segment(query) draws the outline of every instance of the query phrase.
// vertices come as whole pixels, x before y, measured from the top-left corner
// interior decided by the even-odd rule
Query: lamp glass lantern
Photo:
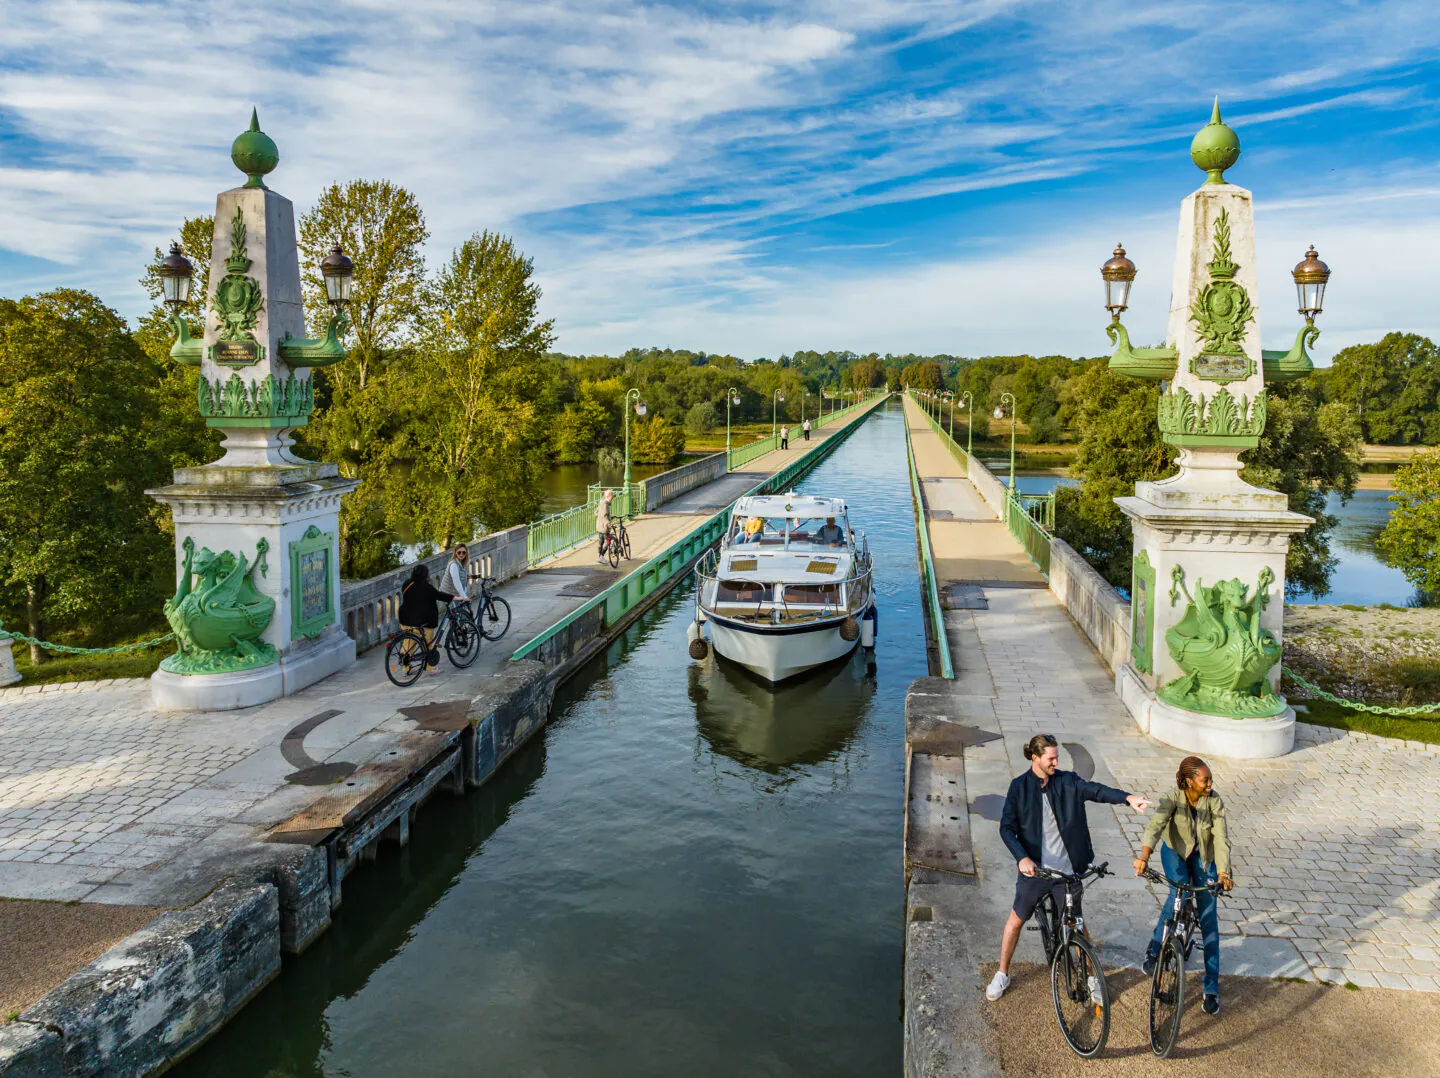
[[[337,242],[321,263],[320,267],[326,290],[327,302],[336,307],[350,303],[353,283],[353,264]]]
[[[1327,265],[1319,259],[1315,247],[1311,245],[1302,261],[1291,271],[1296,286],[1299,311],[1308,323],[1313,323],[1315,318],[1322,312],[1324,295],[1331,272]]]
[[[1127,309],[1129,293],[1137,272],[1135,264],[1127,257],[1123,246],[1117,244],[1111,259],[1102,265],[1101,272],[1105,287],[1105,305],[1113,320],[1118,321],[1121,314]]]
[[[644,417],[647,413],[647,406],[642,402],[638,402],[634,405],[636,416]]]
[[[193,283],[193,266],[185,257],[179,244],[172,244],[169,254],[159,263],[158,272],[161,279],[164,302],[173,309],[184,305],[189,299]]]

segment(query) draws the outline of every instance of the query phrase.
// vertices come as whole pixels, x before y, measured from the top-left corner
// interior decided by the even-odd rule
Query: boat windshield
[[[805,549],[817,547],[832,548],[842,548],[846,542],[846,529],[843,520],[839,521],[834,517],[817,518],[798,518],[790,521],[790,529],[789,538],[791,546]]]
[[[782,545],[785,539],[787,519],[783,517],[761,517],[757,516],[737,517],[732,522],[729,540],[732,544],[749,543],[763,545]]]

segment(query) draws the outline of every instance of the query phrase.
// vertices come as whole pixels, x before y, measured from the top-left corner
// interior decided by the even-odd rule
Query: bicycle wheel
[[[632,549],[628,530],[622,530],[621,535],[621,557],[625,560],[630,560],[632,555]]]
[[[393,638],[387,647],[386,656],[386,675],[392,683],[400,687],[409,687],[421,676],[425,668],[427,650],[423,638],[414,632],[402,632]]]
[[[606,546],[606,555],[612,568],[618,568],[620,557],[620,547],[618,539],[612,535],[608,539]]]
[[[504,636],[509,627],[511,619],[511,612],[507,602],[503,598],[489,597],[480,620],[480,630],[486,639],[494,641]]]
[[[1149,1008],[1149,1025],[1152,1050],[1157,1057],[1166,1058],[1177,1041],[1185,1003],[1185,963],[1179,941],[1172,934],[1163,943],[1152,978]]]
[[[1107,984],[1097,956],[1091,944],[1077,931],[1061,944],[1051,964],[1052,994],[1057,1017],[1064,1037],[1073,1051],[1085,1058],[1093,1057],[1102,1050],[1107,1040],[1110,1026],[1110,1003]],[[1092,978],[1096,980],[1096,992],[1089,986]]]
[[[479,653],[480,635],[472,619],[464,614],[454,618],[450,631],[445,641],[445,649],[453,665],[458,668],[466,668],[474,662]]]

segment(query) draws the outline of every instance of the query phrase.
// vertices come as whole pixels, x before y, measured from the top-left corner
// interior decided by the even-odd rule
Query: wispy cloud
[[[462,5],[446,0],[343,0],[315,6],[259,0],[240,5],[142,0],[11,0],[0,60],[0,288],[11,294],[64,282],[92,287],[129,314],[144,306],[134,282],[148,254],[236,179],[226,154],[254,102],[283,156],[272,183],[304,208],[325,184],[357,176],[388,177],[413,189],[426,209],[437,257],[478,228],[507,229],[534,255],[565,348],[623,347],[674,332],[673,342],[767,355],[851,331],[874,348],[955,350],[1005,334],[1043,348],[1083,350],[1095,256],[1118,232],[1173,237],[1173,207],[1192,178],[1183,151],[1216,91],[1247,144],[1245,179],[1273,220],[1307,214],[1355,231],[1406,206],[1418,236],[1437,218],[1428,166],[1440,152],[1432,113],[1440,12],[1421,0],[1314,0],[1299,17],[1293,4],[1207,0],[1115,4],[1100,12],[1083,0],[748,0],[725,4],[600,0],[502,0]],[[991,298],[959,324],[955,296],[966,288]],[[1390,293],[1409,295],[1394,257],[1366,278],[1394,279]],[[1029,274],[998,291],[1026,300],[995,303],[998,268]]]

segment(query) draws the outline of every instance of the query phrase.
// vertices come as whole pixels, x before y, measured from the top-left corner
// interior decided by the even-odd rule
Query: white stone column
[[[19,682],[22,678],[17,669],[14,660],[12,650],[12,641],[8,638],[2,638],[0,642],[0,686],[10,685]]]

